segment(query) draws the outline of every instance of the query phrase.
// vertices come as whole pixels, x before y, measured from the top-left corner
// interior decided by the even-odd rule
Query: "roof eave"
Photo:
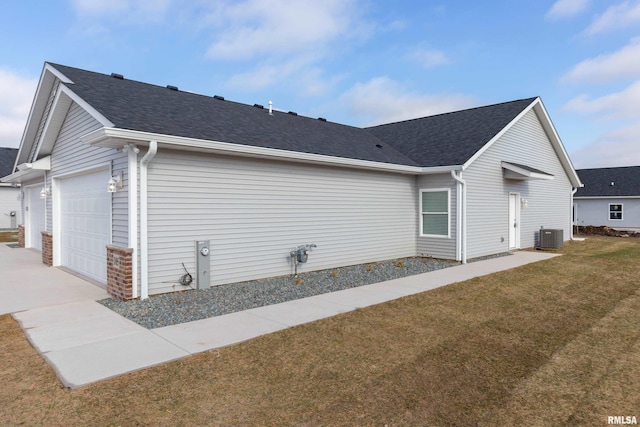
[[[217,141],[196,139],[178,136],[160,134],[117,128],[109,128],[103,127],[88,134],[81,138],[83,143],[93,146],[120,149],[131,143],[147,147],[150,141],[156,141],[160,147],[189,151],[204,152],[266,159],[279,160],[347,167],[414,175],[434,173],[438,170],[443,171],[450,171],[453,167],[429,168],[340,157],[246,145]]]

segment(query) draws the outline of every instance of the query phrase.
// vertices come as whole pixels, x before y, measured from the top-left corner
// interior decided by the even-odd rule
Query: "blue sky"
[[[640,165],[640,0],[477,1],[287,0],[39,0],[3,1],[0,32],[0,146],[18,147],[44,60],[105,73],[117,72],[128,78],[165,86],[169,84],[188,90],[250,104],[274,102],[274,108],[357,126],[377,124],[540,95],[576,168]]]

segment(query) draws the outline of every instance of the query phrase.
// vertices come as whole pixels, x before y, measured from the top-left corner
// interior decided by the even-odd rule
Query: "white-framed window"
[[[623,205],[621,204],[609,204],[609,220],[620,221],[623,219]]]
[[[420,236],[429,237],[442,237],[446,238],[450,237],[450,189],[420,189]]]

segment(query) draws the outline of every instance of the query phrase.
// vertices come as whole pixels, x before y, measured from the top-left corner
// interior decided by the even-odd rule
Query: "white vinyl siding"
[[[416,256],[417,204],[414,176],[280,162],[160,150],[149,166],[149,276],[150,295],[182,289],[176,282],[184,273],[182,262],[193,275],[195,265],[194,240],[210,239],[211,284],[215,285],[289,274],[293,272],[289,254],[296,246],[315,243],[318,247],[310,250],[308,263],[299,265],[299,271],[311,271],[399,257]]]
[[[571,236],[571,183],[555,151],[534,110],[531,109],[463,172],[463,178],[467,183],[467,201],[468,205],[467,218],[467,255],[469,259],[481,256],[505,252],[509,250],[509,193],[517,193],[528,202],[526,207],[522,207],[520,215],[520,247],[525,248],[534,246],[540,228],[563,229],[565,238]],[[504,179],[501,165],[503,161],[526,165],[553,175],[553,180],[537,180],[521,181]]]
[[[640,198],[630,198],[575,198],[574,202],[576,206],[576,216],[575,223],[579,226],[607,226],[618,229],[640,230]],[[610,206],[614,204],[622,205],[622,220],[614,220],[610,219]]]
[[[15,220],[16,228],[18,224],[22,224],[22,220],[20,196],[20,188],[15,188],[0,186],[0,229],[5,228],[11,228],[12,222],[11,211],[15,212]]]
[[[78,105],[73,103],[70,108],[54,146],[51,156],[51,173],[54,177],[63,178],[91,168],[111,164],[113,175],[122,171],[125,178],[125,187],[112,195],[112,244],[128,247],[128,222],[126,182],[127,168],[127,155],[115,149],[92,147],[82,143],[79,138],[103,126]],[[47,230],[52,231],[51,197],[48,197],[48,217]],[[101,190],[107,191],[107,182],[105,181],[102,186]],[[51,186],[51,179],[47,185]]]
[[[446,189],[425,190],[421,188],[420,193],[420,202],[421,210],[420,214],[421,228],[421,237],[444,237],[448,238],[450,235],[450,220],[449,216],[450,202],[450,191]]]
[[[416,200],[417,209],[420,210],[420,191],[435,190],[441,191],[446,189],[449,194],[449,211],[448,220],[449,231],[448,236],[438,236],[434,237],[422,235],[422,228],[419,220],[416,228],[417,240],[417,254],[420,256],[425,256],[446,259],[456,259],[456,237],[457,233],[456,226],[457,210],[456,201],[457,197],[455,180],[454,182],[450,174],[436,174],[434,175],[426,175],[417,177],[417,185]]]

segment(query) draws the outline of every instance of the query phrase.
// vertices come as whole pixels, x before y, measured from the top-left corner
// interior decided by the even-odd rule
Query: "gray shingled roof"
[[[13,173],[14,165],[18,151],[18,149],[5,147],[0,147],[0,178],[4,177]]]
[[[470,158],[536,98],[532,98],[363,129],[275,111],[270,117],[267,109],[153,85],[60,65],[50,64],[74,82],[67,86],[119,128],[170,135],[347,158],[422,167],[460,165]]]
[[[632,166],[628,167],[600,168],[576,170],[584,186],[577,191],[574,197],[605,197],[628,196],[635,196],[640,197],[640,166]]]
[[[371,132],[411,158],[422,166],[426,167],[456,165],[462,165],[468,160],[537,98],[530,98],[448,113],[367,128]]]
[[[199,139],[225,142],[339,157],[415,166],[415,162],[362,129],[276,111],[269,115],[268,110],[248,105],[183,91],[179,91],[126,79],[122,80],[106,75],[59,65],[51,64],[75,83],[67,86],[119,128]]]

